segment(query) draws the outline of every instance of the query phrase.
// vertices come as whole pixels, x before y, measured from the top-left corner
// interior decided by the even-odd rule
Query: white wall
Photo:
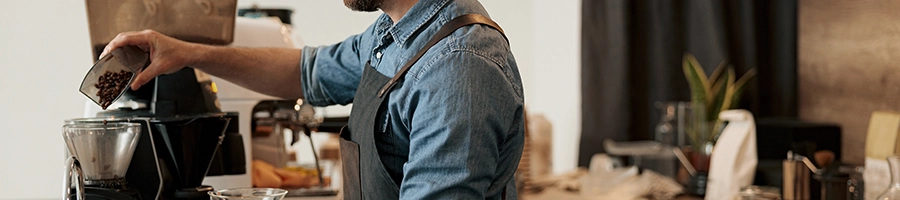
[[[8,9],[0,13],[0,94],[6,94],[0,105],[0,127],[4,127],[0,143],[0,194],[0,199],[55,199],[59,197],[63,164],[63,145],[60,128],[64,119],[81,117],[85,98],[75,89],[92,63],[84,3],[78,0],[11,0],[0,2],[0,7]],[[574,169],[577,161],[578,138],[580,133],[580,0],[547,1],[537,0],[482,0],[485,7],[508,34],[523,77],[526,93],[526,103],[531,114],[543,113],[554,125],[554,173]],[[240,8],[254,4],[291,8],[295,10],[294,21],[295,32],[309,45],[323,45],[341,41],[351,34],[361,32],[377,17],[378,13],[357,13],[348,10],[338,1],[255,0],[239,0]]]
[[[84,5],[83,1],[64,0],[46,1],[23,1],[0,1],[0,6],[7,11],[0,12],[0,94],[4,94],[0,104],[0,126],[2,130],[0,144],[0,198],[13,199],[47,199],[60,197],[64,154],[61,127],[65,119],[81,117],[84,99],[77,89],[85,72],[90,68],[92,61]]]
[[[526,103],[532,113],[544,113],[553,124],[553,172],[559,173],[573,169],[577,166],[578,151],[581,128],[581,89],[580,85],[581,53],[580,48],[581,34],[581,1],[573,0],[547,1],[541,0],[535,0],[533,6],[534,13],[532,17],[533,23],[532,31],[534,35],[531,39],[534,46],[534,61],[528,65],[523,66],[526,70],[526,87],[530,90],[527,94]]]

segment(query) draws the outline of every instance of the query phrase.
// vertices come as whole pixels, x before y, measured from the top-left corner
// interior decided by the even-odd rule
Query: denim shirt
[[[459,29],[432,47],[409,71],[402,80],[389,94],[386,105],[382,106],[374,128],[378,153],[389,174],[400,189],[400,199],[499,199],[505,189],[509,199],[516,199],[514,174],[522,153],[524,140],[524,99],[520,75],[508,43],[498,31],[484,25],[471,25]],[[477,0],[420,0],[396,24],[384,13],[362,33],[330,46],[304,47],[301,61],[303,94],[306,101],[317,106],[352,103],[360,79],[367,62],[379,72],[390,78],[447,22],[458,16],[475,13],[489,16]]]

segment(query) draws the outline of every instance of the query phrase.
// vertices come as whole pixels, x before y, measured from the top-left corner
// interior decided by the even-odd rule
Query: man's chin
[[[381,4],[383,0],[345,0],[343,1],[345,5],[345,6],[354,11],[367,12],[373,12],[378,11]]]

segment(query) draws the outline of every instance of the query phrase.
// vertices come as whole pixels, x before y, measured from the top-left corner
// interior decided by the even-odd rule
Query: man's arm
[[[301,98],[303,93],[300,84],[300,61],[301,49],[273,48],[241,48],[205,45],[181,41],[151,30],[143,30],[145,31],[121,33],[107,45],[101,56],[116,48],[129,45],[136,46],[150,53],[151,64],[137,76],[130,87],[136,90],[157,76],[164,74],[173,73],[187,66],[193,67],[215,76],[225,79],[246,88],[265,94],[290,99]]]
[[[299,64],[301,59],[301,50],[284,48],[239,48],[202,45],[198,51],[202,55],[200,61],[191,66],[249,89],[265,94],[290,99],[302,98],[301,76]]]
[[[444,56],[426,71],[416,74],[417,79],[410,79],[406,81],[416,81],[411,96],[416,96],[415,102],[409,102],[414,113],[411,119],[409,160],[403,166],[404,177],[402,182],[400,199],[491,199],[499,197],[511,179],[521,153],[523,132],[519,128],[522,109],[522,103],[517,97],[515,88],[506,77],[501,67],[485,58],[466,52],[454,52]]]

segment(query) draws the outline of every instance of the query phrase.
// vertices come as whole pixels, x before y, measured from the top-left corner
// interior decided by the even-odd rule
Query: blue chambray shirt
[[[377,119],[375,130],[378,153],[393,181],[400,186],[400,199],[500,199],[503,190],[507,190],[508,199],[516,199],[514,174],[522,153],[524,139],[523,90],[518,69],[507,42],[498,31],[483,25],[473,25],[460,28],[430,49],[409,71],[400,84],[393,88]],[[475,13],[489,16],[481,4],[475,0],[420,0],[396,24],[384,13],[362,33],[330,46],[304,47],[301,61],[303,94],[307,102],[317,106],[351,103],[367,61],[380,73],[391,77],[447,22],[458,16]]]

